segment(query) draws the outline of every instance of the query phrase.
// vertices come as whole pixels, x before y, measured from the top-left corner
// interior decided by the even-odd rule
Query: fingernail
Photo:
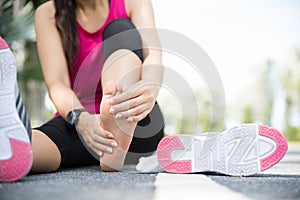
[[[106,136],[111,139],[114,139],[114,137],[115,136],[111,135]]]
[[[114,114],[115,113],[115,109],[111,108],[110,111],[111,114]]]
[[[117,119],[121,118],[123,116],[120,114],[116,114],[115,117]]]
[[[129,118],[125,121],[129,122],[133,122],[133,119],[131,118]]]
[[[103,152],[101,150],[99,153],[100,158],[103,154]]]
[[[113,149],[109,147],[107,148],[106,149],[107,154],[108,153],[112,153],[113,151]]]
[[[113,142],[112,141],[111,146],[116,147],[119,145],[115,142]]]
[[[115,101],[111,100],[108,102],[112,105],[114,102]]]

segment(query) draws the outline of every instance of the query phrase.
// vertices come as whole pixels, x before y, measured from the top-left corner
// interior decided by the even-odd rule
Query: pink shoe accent
[[[160,141],[160,142],[157,149],[157,155],[158,161],[160,165],[165,171],[175,173],[191,173],[192,171],[191,162],[190,160],[186,160],[174,161],[172,159],[171,154],[173,150],[184,150],[185,148],[178,136],[169,136],[164,138]]]
[[[9,48],[7,44],[3,38],[1,36],[0,39],[0,49],[4,49]]]
[[[276,150],[269,156],[265,158],[260,161],[261,169],[261,171],[263,171],[271,167],[277,163],[282,159],[286,152],[288,148],[288,145],[286,140],[283,134],[277,130],[273,128],[266,126],[262,125],[258,125],[259,130],[259,134],[266,137],[273,139],[276,143]]]
[[[0,177],[0,181],[11,182],[18,180],[26,175],[29,171],[31,167],[32,163],[32,154],[31,145],[28,143],[12,139],[10,139],[10,142],[13,155],[10,159],[6,160],[0,160],[1,174],[6,176],[4,176]]]

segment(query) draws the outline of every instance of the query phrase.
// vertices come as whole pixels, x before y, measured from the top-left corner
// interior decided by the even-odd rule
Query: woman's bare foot
[[[107,130],[114,134],[114,139],[118,142],[118,147],[114,149],[113,154],[104,154],[100,159],[100,165],[103,171],[114,171],[119,170],[123,167],[125,158],[131,142],[135,128],[138,123],[128,122],[127,123],[126,119],[115,119],[113,115],[110,112],[111,105],[110,102],[111,97],[115,94],[116,90],[116,86],[112,83],[108,83],[103,89],[103,95],[100,107],[100,118],[102,127]]]

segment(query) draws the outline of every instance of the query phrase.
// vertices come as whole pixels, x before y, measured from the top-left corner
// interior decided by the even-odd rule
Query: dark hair
[[[68,67],[71,68],[75,61],[75,57],[78,49],[77,30],[76,17],[76,0],[54,0],[55,4],[55,10],[56,8],[55,16],[56,26],[59,32],[61,38],[65,56],[67,61]]]

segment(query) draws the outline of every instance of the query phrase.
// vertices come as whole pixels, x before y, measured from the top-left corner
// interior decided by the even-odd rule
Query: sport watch
[[[66,119],[67,122],[72,125],[77,125],[79,117],[82,112],[88,112],[87,110],[83,109],[75,109],[71,111],[70,111],[67,116]]]

